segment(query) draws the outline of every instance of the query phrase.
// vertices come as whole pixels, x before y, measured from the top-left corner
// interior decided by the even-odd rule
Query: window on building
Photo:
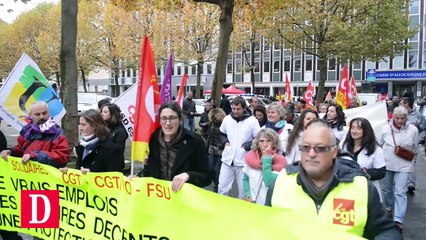
[[[254,50],[256,51],[260,51],[260,42],[256,41],[252,43],[254,44]]]
[[[386,58],[382,61],[379,62],[379,69],[389,69],[389,57]]]
[[[207,74],[212,74],[212,65],[211,64],[207,64]]]
[[[232,53],[229,53],[228,56],[228,60],[232,60]]]
[[[241,73],[242,69],[242,67],[241,60],[236,60],[235,63],[236,72]]]
[[[175,74],[175,67],[172,67],[172,76],[176,75]]]
[[[301,61],[302,60],[299,59],[295,60],[294,72],[295,71],[301,71]]]
[[[125,77],[125,70],[122,70],[121,73],[121,77]]]
[[[157,69],[157,76],[161,76],[162,74],[161,73],[161,69],[159,66]]]
[[[191,68],[191,73],[192,75],[196,75],[196,65],[192,65]]]
[[[181,66],[177,66],[177,75],[182,75],[181,70]]]
[[[274,61],[274,72],[279,72],[280,69],[279,65],[281,64],[278,63],[281,63],[277,60],[278,61]]]
[[[409,53],[408,64],[409,62],[409,68],[418,68],[418,51],[416,50],[410,50]]]
[[[259,62],[258,61],[254,63],[254,72],[259,73],[260,69]]]
[[[240,60],[241,60],[241,53],[236,53],[235,55],[235,59]]]
[[[274,58],[278,58],[282,55],[280,55],[280,51],[274,51]]]
[[[264,49],[265,51],[269,51],[270,49],[270,44],[266,39],[264,42]]]
[[[233,69],[232,63],[227,63],[227,73],[232,73]]]
[[[394,57],[393,62],[393,69],[403,69],[404,67],[404,58],[402,54],[400,55],[398,55]]]
[[[263,73],[264,72],[269,72],[270,70],[269,66],[270,62],[268,61],[264,61]]]
[[[353,63],[353,69],[356,70],[354,69],[359,70],[361,69],[361,63],[359,62],[357,63]]]
[[[130,77],[131,77],[131,69],[127,69],[127,75],[125,76]]]
[[[288,57],[287,59],[286,57],[286,60],[284,60],[284,71],[290,71],[291,67],[291,62]]]
[[[411,3],[410,10],[410,14],[419,14],[419,7],[420,1],[418,0],[412,0]]]
[[[312,59],[306,59],[306,71],[312,71],[313,67],[312,69]]]
[[[332,58],[334,59],[330,59],[329,62],[329,70],[336,70],[336,59]]]
[[[136,77],[137,75],[137,70],[135,69],[133,69],[132,73],[133,71],[133,77]],[[161,66],[159,69],[161,70]]]
[[[186,64],[184,67],[184,74],[188,74],[188,67]]]
[[[201,75],[204,74],[204,65],[201,65],[200,72]]]

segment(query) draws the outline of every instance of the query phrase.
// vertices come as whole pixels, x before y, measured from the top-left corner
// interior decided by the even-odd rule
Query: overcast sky
[[[0,0],[0,18],[5,21],[9,23],[12,23],[18,15],[19,15],[23,12],[26,12],[34,8],[39,4],[45,2],[54,2],[56,3],[60,1],[58,0],[32,0],[26,4],[23,3],[19,0],[16,2],[13,0]]]

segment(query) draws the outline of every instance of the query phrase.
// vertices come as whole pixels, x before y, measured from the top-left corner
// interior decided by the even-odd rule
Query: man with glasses
[[[286,209],[310,220],[315,219],[317,223],[331,225],[336,229],[349,232],[368,239],[402,239],[402,236],[391,219],[386,218],[377,190],[367,179],[357,163],[351,159],[344,158],[338,156],[338,149],[334,135],[332,131],[323,120],[317,119],[310,122],[305,130],[299,146],[301,153],[301,160],[298,165],[287,165],[285,170],[281,171],[273,185],[269,189],[265,205]]]

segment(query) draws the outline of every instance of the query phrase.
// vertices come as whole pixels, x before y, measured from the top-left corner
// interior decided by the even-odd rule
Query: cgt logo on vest
[[[354,226],[355,216],[355,212],[354,208],[355,202],[354,200],[342,199],[337,199],[337,197],[334,201],[333,223],[334,224],[336,224],[348,226]]]
[[[59,228],[59,190],[21,190],[21,228]]]

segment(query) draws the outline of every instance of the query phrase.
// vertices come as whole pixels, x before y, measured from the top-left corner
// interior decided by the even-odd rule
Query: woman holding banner
[[[121,151],[119,147],[110,141],[110,131],[108,128],[99,111],[92,109],[84,112],[80,115],[79,122],[79,127],[81,134],[80,144],[75,147],[75,151],[77,158],[76,165],[76,169],[80,169],[82,173],[93,172],[121,172],[124,167],[124,162],[120,159]],[[61,168],[61,172],[66,172],[69,168]]]
[[[172,189],[175,193],[180,190],[184,183],[190,183],[199,187],[206,187],[211,183],[212,177],[209,171],[207,151],[204,143],[202,139],[194,133],[188,130],[183,128],[182,110],[177,103],[171,101],[163,104],[159,109],[160,123],[161,127],[152,134],[149,144],[150,152],[144,168],[137,176],[150,177],[172,181]]]
[[[349,131],[344,141],[341,141],[339,145],[340,149],[353,153],[354,159],[360,166],[369,180],[371,180],[379,193],[381,201],[383,200],[379,180],[385,177],[386,171],[386,164],[383,155],[382,148],[377,143],[373,128],[368,120],[364,118],[355,118],[350,121],[350,126]]]

